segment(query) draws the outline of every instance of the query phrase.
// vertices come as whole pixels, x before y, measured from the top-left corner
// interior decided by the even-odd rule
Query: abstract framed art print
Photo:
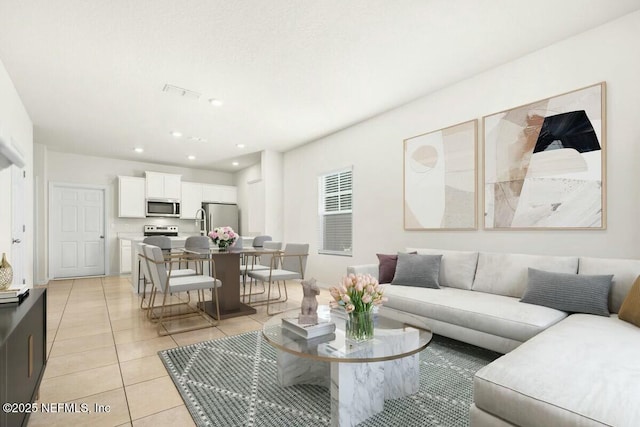
[[[606,228],[605,191],[605,82],[484,117],[484,225],[486,229],[602,229]]]
[[[463,230],[476,228],[476,203],[477,119],[436,131],[409,138],[404,141],[404,230],[451,229]]]

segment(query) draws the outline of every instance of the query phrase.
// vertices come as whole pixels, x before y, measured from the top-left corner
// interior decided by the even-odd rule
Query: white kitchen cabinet
[[[143,218],[146,216],[145,203],[145,179],[141,178],[124,176],[118,176],[118,192],[119,210],[118,217],[135,218]]]
[[[181,193],[181,219],[195,219],[196,211],[202,207],[203,195],[203,184],[190,182],[182,182],[181,186],[182,188]]]
[[[164,181],[164,185],[165,197],[171,199],[181,199],[181,175],[169,174],[165,174]]]
[[[237,203],[237,188],[233,186],[220,186],[221,188],[221,194],[222,192],[221,201],[223,203],[233,203],[233,204]]]
[[[181,199],[181,175],[171,174],[157,172],[145,171],[146,183],[146,198],[151,199]]]
[[[119,265],[121,266],[119,270],[121,274],[130,273],[132,269],[132,262],[131,251],[132,249],[131,244],[131,240],[125,239],[120,239],[119,257],[120,261]]]
[[[207,202],[226,203],[233,204],[237,203],[237,188],[233,186],[205,184],[202,190],[202,198],[203,202]]]

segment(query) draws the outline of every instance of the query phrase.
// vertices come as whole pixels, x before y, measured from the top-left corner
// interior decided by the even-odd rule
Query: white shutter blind
[[[325,254],[352,255],[352,170],[349,169],[324,175],[319,177],[320,198],[319,205],[319,227],[320,233],[319,252]]]

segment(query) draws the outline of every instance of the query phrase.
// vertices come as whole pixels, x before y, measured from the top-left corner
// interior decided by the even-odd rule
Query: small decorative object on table
[[[373,338],[374,333],[373,306],[379,306],[387,299],[383,297],[384,289],[373,276],[359,274],[357,275],[351,274],[343,278],[342,283],[339,287],[334,287],[330,288],[330,293],[334,299],[331,303],[332,308],[343,307],[348,315],[346,325],[346,334],[348,340],[355,341],[365,341]]]
[[[318,321],[318,317],[317,313],[318,303],[315,297],[320,294],[320,290],[314,278],[307,281],[305,279],[301,282],[303,289],[303,297],[301,305],[301,313],[299,314],[298,321],[301,324],[316,324]]]
[[[216,227],[207,235],[212,239],[213,243],[217,245],[220,250],[226,251],[229,247],[235,243],[239,236],[232,228],[228,226],[222,227]]]
[[[5,289],[11,285],[13,278],[13,271],[11,266],[6,258],[6,254],[4,252],[2,255],[2,259],[0,262],[0,290]]]

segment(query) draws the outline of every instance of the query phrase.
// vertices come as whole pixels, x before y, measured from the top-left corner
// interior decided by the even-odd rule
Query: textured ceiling
[[[260,157],[253,154],[265,149],[285,151],[390,109],[445,86],[639,9],[639,0],[539,0],[533,3],[520,0],[181,0],[29,0],[0,0],[0,60],[8,71],[34,124],[35,142],[44,144],[53,150],[207,169],[232,170],[231,160],[240,158],[240,168]],[[200,100],[187,99],[161,92],[165,82],[202,93]],[[210,97],[224,100],[224,106],[216,109],[206,102]],[[175,140],[169,132],[179,129],[185,137]],[[136,145],[144,148],[142,155],[132,152]],[[189,141],[189,136],[204,138],[206,142]]]

